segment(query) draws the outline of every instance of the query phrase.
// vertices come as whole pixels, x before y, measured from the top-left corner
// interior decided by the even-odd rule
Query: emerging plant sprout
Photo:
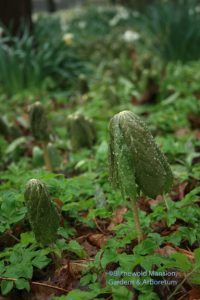
[[[139,220],[137,202],[137,198],[138,190],[140,190],[146,195],[153,198],[170,190],[173,182],[173,176],[170,167],[161,151],[156,144],[151,134],[143,121],[133,113],[129,111],[123,111],[113,116],[109,125],[109,158],[110,178],[114,188],[119,188],[124,198],[129,198],[132,202],[134,219],[138,238],[138,242],[142,240],[143,236]]]
[[[61,158],[59,152],[56,147],[52,144],[50,143],[49,142],[47,146],[49,158],[51,162],[53,170],[57,169],[61,163]],[[34,146],[32,152],[32,162],[34,167],[40,167],[44,165],[44,157],[42,149],[37,146]]]
[[[87,118],[84,115],[77,113],[68,116],[67,123],[67,127],[71,141],[71,144],[74,151],[76,151],[82,147],[91,148],[94,143],[95,143],[96,139],[96,130],[93,121]]]
[[[37,241],[42,243],[44,245],[52,244],[55,240],[60,221],[59,215],[56,208],[51,200],[46,186],[40,180],[34,179],[30,179],[26,185],[24,196],[26,204],[28,211],[28,216],[30,224],[35,235]]]
[[[30,125],[32,133],[35,139],[41,143],[43,150],[45,163],[47,170],[52,171],[52,167],[51,162],[49,156],[47,145],[48,145],[49,137],[48,122],[46,113],[44,109],[44,108],[40,102],[36,102],[31,106],[30,113]]]

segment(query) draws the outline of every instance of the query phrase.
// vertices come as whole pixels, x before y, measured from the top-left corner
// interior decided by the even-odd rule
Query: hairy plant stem
[[[53,171],[52,165],[50,160],[47,146],[47,142],[42,142],[42,146],[43,150],[44,158],[46,169],[51,172]]]
[[[171,300],[176,294],[182,286],[187,279],[197,270],[199,269],[199,263],[192,271],[187,274],[181,282],[177,285],[175,289],[172,293],[167,299],[167,300]]]
[[[56,271],[57,270],[61,267],[62,263],[61,262],[61,258],[55,253],[53,252],[50,254],[53,262],[55,266]]]
[[[138,242],[141,242],[144,238],[142,230],[140,224],[138,211],[138,207],[136,199],[131,198],[132,207],[133,211],[133,216],[135,224],[137,235]]]

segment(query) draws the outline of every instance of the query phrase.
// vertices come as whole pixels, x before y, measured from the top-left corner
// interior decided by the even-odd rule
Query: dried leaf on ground
[[[126,212],[127,212],[127,208],[125,207],[118,207],[116,211],[115,211],[110,223],[110,224],[107,229],[110,231],[113,231],[115,227],[117,224],[121,224],[123,221],[123,217]]]
[[[194,130],[193,133],[195,137],[195,138],[200,139],[200,130]]]
[[[193,252],[187,250],[174,246],[172,247],[171,245],[167,245],[162,248],[159,248],[155,250],[155,253],[157,253],[163,256],[170,256],[171,254],[176,253],[178,252],[183,254],[188,257],[188,259],[192,260],[192,261],[194,260],[194,256]]]
[[[102,248],[106,243],[109,238],[110,237],[103,235],[105,234],[91,234],[88,238],[89,242],[93,245],[99,248]]]
[[[148,201],[151,207],[152,206],[153,206],[158,204],[163,201],[163,196],[162,195],[158,195],[155,199],[149,199],[149,201]]]
[[[188,128],[178,128],[180,129],[176,130],[175,135],[179,137],[180,136],[184,136],[190,133],[190,129]]]
[[[194,299],[199,300],[200,298],[200,288],[196,287],[197,288],[192,288],[189,293],[188,296],[189,296],[189,300],[196,300]]]
[[[91,257],[96,255],[98,250],[96,246],[94,246],[86,240],[80,244],[84,247],[84,248],[86,251],[88,255],[88,257]]]
[[[188,114],[188,119],[190,123],[192,129],[200,129],[200,121],[199,114],[193,113],[192,112]]]
[[[186,193],[186,187],[188,186],[188,182],[186,181],[179,183],[178,184],[174,186],[173,190],[170,195],[173,200],[175,201],[183,199]]]

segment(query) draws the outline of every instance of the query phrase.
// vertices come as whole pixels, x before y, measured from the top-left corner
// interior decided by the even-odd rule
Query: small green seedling
[[[90,148],[92,147],[96,140],[96,130],[93,121],[87,118],[83,115],[78,113],[74,113],[74,114],[69,115],[67,119],[67,127],[71,142],[72,148],[75,152],[76,151],[83,147]]]
[[[109,126],[109,158],[110,178],[114,188],[119,188],[125,200],[128,197],[132,202],[134,219],[139,242],[143,239],[143,235],[139,220],[137,202],[138,191],[141,190],[146,195],[153,198],[170,190],[173,182],[173,176],[169,165],[164,156],[156,144],[151,134],[143,121],[133,113],[129,111],[122,111],[114,116],[111,120]]]
[[[41,143],[43,149],[44,159],[47,170],[52,171],[52,166],[51,161],[49,157],[48,147],[49,137],[48,122],[46,114],[44,108],[40,102],[36,102],[31,106],[30,113],[30,125],[32,133],[35,139]]]
[[[30,179],[26,185],[24,196],[27,208],[28,214],[28,218],[33,231],[35,235],[36,240],[44,245],[49,245],[55,242],[56,236],[60,221],[60,217],[54,204],[51,200],[46,185],[39,180],[35,179]]]

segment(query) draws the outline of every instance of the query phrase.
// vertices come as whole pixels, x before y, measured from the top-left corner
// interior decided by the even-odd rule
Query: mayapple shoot
[[[71,142],[72,148],[75,152],[76,151],[83,147],[90,148],[92,147],[96,140],[96,130],[93,121],[89,119],[83,115],[78,113],[74,113],[74,114],[69,115],[67,121],[67,127]]]
[[[49,157],[52,165],[53,170],[58,168],[59,167],[61,162],[61,158],[59,152],[55,147],[53,144],[49,143],[48,144],[47,148]],[[42,149],[37,146],[34,146],[32,152],[32,162],[34,167],[40,167],[44,165],[44,157]]]
[[[51,200],[46,186],[40,180],[32,179],[28,181],[26,186],[24,196],[28,212],[28,218],[33,231],[35,235],[37,241],[42,243],[43,245],[47,245],[52,244],[55,240],[60,221],[59,215],[56,208],[54,204]]]
[[[36,102],[31,106],[30,113],[30,125],[33,136],[37,141],[41,142],[41,143],[43,150],[44,157],[45,163],[47,170],[52,171],[52,167],[51,160],[50,161],[47,145],[48,145],[49,137],[48,122],[46,113],[44,109],[44,108],[40,102]]]
[[[173,182],[173,176],[170,167],[163,154],[158,147],[144,122],[132,112],[128,111],[123,111],[113,116],[109,125],[109,158],[110,178],[114,188],[119,188],[122,194],[125,199],[131,199],[132,203],[134,219],[137,233],[138,241],[144,239],[139,220],[137,202],[138,190],[140,190],[146,195],[153,198],[169,191]]]

